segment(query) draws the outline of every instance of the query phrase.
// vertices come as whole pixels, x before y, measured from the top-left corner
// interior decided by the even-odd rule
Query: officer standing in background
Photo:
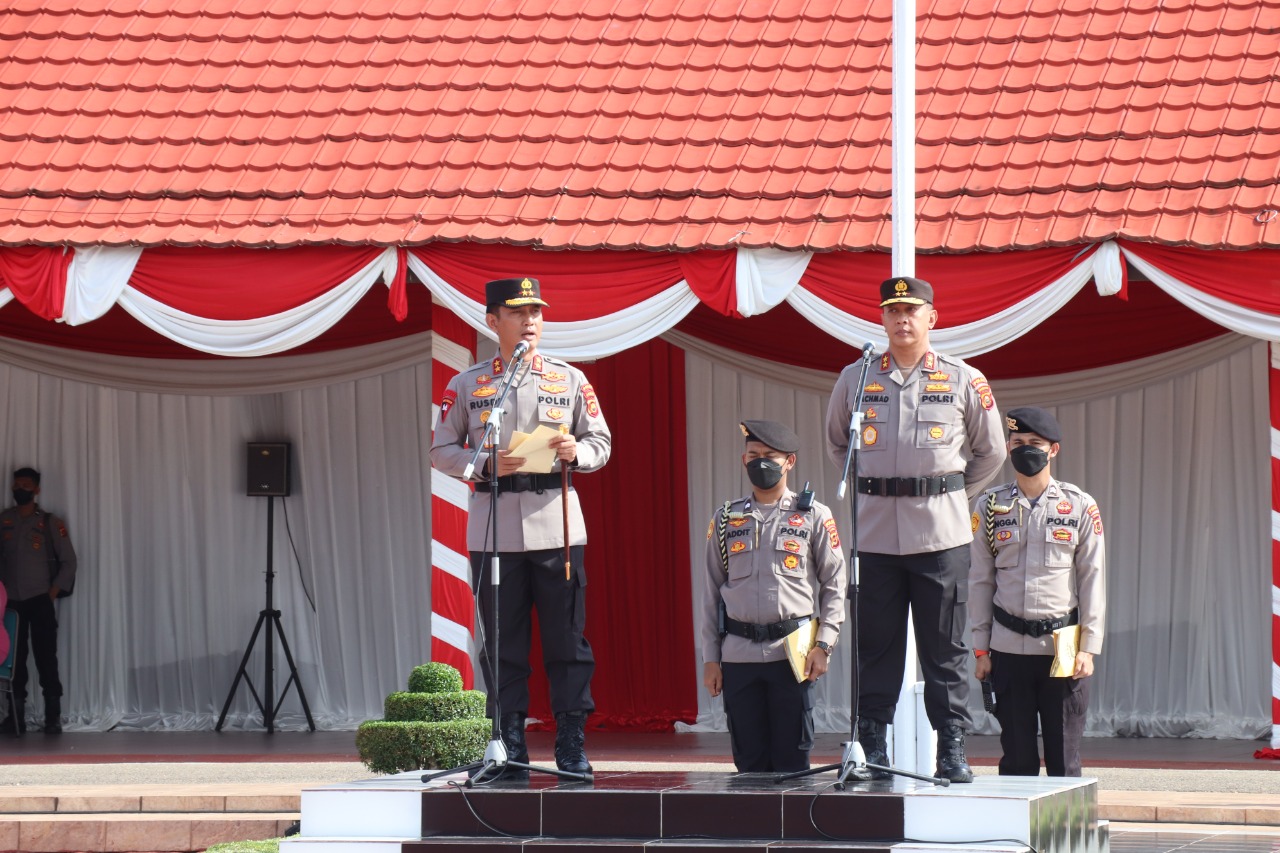
[[[1003,754],[998,768],[1001,775],[1039,775],[1038,727],[1043,732],[1045,768],[1048,776],[1081,776],[1080,743],[1084,728],[1094,656],[1102,651],[1105,613],[1105,557],[1102,519],[1095,500],[1077,486],[1052,479],[1049,461],[1059,453],[1061,430],[1055,416],[1040,407],[1022,407],[1008,411],[1009,449],[1017,480],[987,491],[979,499],[971,521],[974,531],[968,605],[976,660],[975,677],[990,681],[995,693]],[[1050,677],[1055,652],[1053,630],[1080,625],[1080,639],[1071,677]]]
[[[56,734],[62,732],[61,703],[63,688],[58,672],[57,641],[58,624],[55,602],[61,592],[70,593],[75,581],[77,558],[64,521],[42,509],[36,501],[40,491],[40,472],[26,466],[15,471],[12,492],[16,505],[0,512],[0,573],[9,598],[8,606],[17,611],[19,617],[13,683],[16,713],[0,726],[0,731],[25,732],[25,704],[29,675],[27,658],[29,648],[33,652],[45,706],[45,734]]]
[[[592,770],[584,751],[586,719],[595,707],[589,690],[595,659],[584,635],[586,574],[583,562],[586,530],[577,493],[571,486],[564,494],[560,469],[566,465],[574,475],[602,468],[611,454],[611,436],[595,393],[582,372],[568,363],[536,353],[544,324],[539,281],[528,277],[491,281],[486,284],[486,323],[498,338],[499,354],[455,376],[444,393],[430,454],[434,468],[461,479],[484,432],[506,371],[521,371],[507,399],[498,446],[484,448],[474,472],[475,491],[470,501],[467,536],[474,588],[478,592],[485,631],[484,660],[490,675],[497,660],[499,684],[490,686],[490,715],[495,692],[501,708],[500,730],[511,761],[528,763],[525,724],[529,701],[531,609],[537,607],[543,656],[557,728],[555,754],[559,769],[582,774]],[[562,430],[550,443],[558,460],[549,474],[517,473],[525,461],[507,450],[513,431],[532,433],[540,424]],[[500,570],[500,649],[493,648],[494,629],[487,533],[495,538]],[[497,531],[489,531],[490,472],[496,464],[498,476]],[[571,577],[566,577],[564,517],[568,512]],[[529,348],[521,363],[510,363],[516,348],[523,341]]]
[[[890,348],[870,366],[863,397],[862,450],[857,473],[860,582],[858,604],[860,686],[858,736],[869,764],[888,765],[886,730],[894,716],[904,674],[908,606],[914,617],[917,646],[925,681],[924,704],[931,724],[938,733],[936,776],[956,782],[973,781],[964,748],[964,731],[970,722],[964,629],[970,534],[968,501],[997,473],[1006,455],[998,412],[987,379],[961,360],[932,351],[928,334],[937,321],[932,285],[922,280],[902,275],[881,284],[882,320]],[[847,366],[834,387],[827,410],[826,437],[829,457],[841,468],[844,464],[860,366]],[[873,778],[886,778],[885,771],[871,771]]]
[[[704,665],[702,678],[712,698],[723,693],[735,765],[740,772],[793,772],[808,769],[813,739],[812,684],[825,673],[844,618],[847,575],[836,526],[829,509],[807,492],[798,495],[788,488],[787,475],[794,466],[801,441],[790,428],[773,420],[748,420],[739,424],[746,438],[742,461],[752,486],[751,496],[728,503],[715,513],[708,528],[699,635]],[[820,620],[815,644],[807,653],[803,681],[797,680],[782,639],[810,621],[811,616]]]

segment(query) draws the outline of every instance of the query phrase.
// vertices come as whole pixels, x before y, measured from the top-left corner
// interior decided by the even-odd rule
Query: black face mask
[[[21,506],[29,504],[33,502],[35,495],[33,491],[19,488],[14,488],[12,491],[13,498],[16,503]]]
[[[1025,476],[1035,476],[1048,465],[1049,457],[1047,452],[1039,448],[1027,444],[1013,449],[1010,454],[1011,463],[1016,471]]]
[[[771,489],[781,481],[783,474],[782,464],[769,458],[756,458],[747,463],[746,467],[748,477],[753,486],[763,490]]]

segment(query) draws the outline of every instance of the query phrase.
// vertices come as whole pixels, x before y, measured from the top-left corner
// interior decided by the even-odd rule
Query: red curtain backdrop
[[[685,391],[683,350],[656,339],[619,354],[582,367],[595,388],[612,432],[613,449],[610,461],[602,470],[575,478],[587,522],[587,636],[597,660],[592,689],[598,712],[588,722],[593,727],[669,730],[675,720],[694,722],[697,712],[691,593],[685,441]],[[540,649],[535,642],[531,657],[535,674],[531,682],[530,716],[550,721],[551,715]]]
[[[0,285],[10,288],[16,300],[43,320],[55,320],[62,316],[68,268],[74,256],[74,250],[65,250],[60,247],[21,246],[0,248]]]

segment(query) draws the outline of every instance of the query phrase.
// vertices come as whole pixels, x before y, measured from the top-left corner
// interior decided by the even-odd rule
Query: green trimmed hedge
[[[485,714],[486,695],[481,691],[471,691],[440,693],[400,692],[389,694],[384,702],[384,718],[388,721],[402,721],[445,722],[443,721],[483,718]]]
[[[390,774],[420,769],[446,769],[471,763],[482,757],[491,732],[490,720],[483,718],[442,722],[406,722],[372,721],[363,723],[357,731],[356,744],[363,763],[373,772]]]
[[[482,757],[492,730],[491,721],[485,717],[486,694],[478,691],[464,691],[461,675],[455,668],[441,663],[429,663],[414,668],[408,681],[409,691],[389,694],[384,703],[385,720],[364,722],[359,728],[356,737],[357,750],[363,763],[373,772],[390,774],[421,769],[446,769],[474,762]]]
[[[413,668],[408,681],[408,692],[428,694],[450,693],[463,691],[463,681],[460,673],[456,668],[446,664],[436,662],[432,662]]]

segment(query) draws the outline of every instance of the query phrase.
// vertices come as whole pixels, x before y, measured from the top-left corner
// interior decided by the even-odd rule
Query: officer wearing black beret
[[[964,746],[965,731],[970,722],[964,634],[966,580],[971,538],[968,501],[995,475],[1006,457],[1001,425],[989,384],[982,374],[959,359],[933,351],[928,337],[938,318],[932,285],[913,276],[894,276],[880,286],[883,325],[889,346],[869,367],[865,387],[857,388],[861,364],[846,366],[832,392],[827,412],[827,450],[832,461],[843,469],[853,408],[862,391],[861,451],[853,485],[858,494],[860,696],[858,706],[858,736],[869,764],[888,765],[886,731],[895,714],[904,671],[908,607],[912,613],[924,682],[924,706],[932,727],[939,733],[935,775],[956,782],[973,781]],[[873,777],[884,778],[884,771],[872,771]]]
[[[1006,412],[1010,455],[1017,479],[988,491],[979,498],[970,523],[976,535],[972,543],[968,606],[975,656],[975,677],[990,683],[994,691],[1003,752],[998,771],[1003,775],[1039,775],[1040,757],[1037,730],[1043,731],[1045,769],[1049,776],[1081,776],[1080,739],[1083,735],[1094,656],[1102,651],[1105,614],[1105,556],[1102,519],[1096,501],[1079,487],[1052,478],[1049,463],[1059,453],[1062,430],[1054,415],[1042,407],[1019,407]],[[1055,650],[1059,645],[1061,670],[1055,670]]]
[[[828,508],[812,499],[812,493],[797,494],[788,488],[788,475],[795,465],[801,441],[790,427],[772,420],[744,420],[739,426],[746,441],[742,461],[752,489],[749,496],[725,503],[713,516],[708,527],[703,571],[699,641],[704,664],[703,682],[712,698],[723,694],[735,766],[742,772],[792,772],[808,768],[813,738],[811,685],[827,671],[830,652],[838,639],[845,611],[846,570],[834,521]],[[786,636],[810,629],[814,617],[819,620],[815,641],[805,657],[798,679],[786,649]]]
[[[565,493],[560,469],[567,466],[573,478],[604,466],[611,453],[611,435],[594,390],[580,369],[537,352],[543,328],[543,301],[538,279],[520,276],[486,283],[486,323],[498,341],[499,352],[492,360],[479,363],[453,377],[444,395],[430,453],[433,467],[461,479],[485,430],[506,371],[519,371],[506,401],[501,434],[493,445],[486,445],[472,478],[475,488],[470,501],[467,536],[474,587],[479,595],[486,642],[482,652],[488,674],[498,660],[499,684],[488,684],[490,704],[497,695],[501,709],[500,729],[511,761],[529,762],[524,728],[529,702],[528,682],[532,608],[536,599],[543,653],[557,729],[555,755],[559,769],[585,774],[591,769],[584,750],[586,721],[594,706],[590,691],[595,659],[584,635],[586,575],[583,562],[586,530],[577,493],[571,483]],[[513,431],[532,433],[540,425],[561,431],[550,443],[557,457],[550,474],[521,472],[526,461],[508,449]],[[500,570],[500,648],[493,648],[492,599],[495,588],[489,579],[488,551],[497,550]],[[488,531],[490,492],[489,474],[494,465],[498,476],[497,531]],[[521,342],[528,346],[522,361],[512,364],[513,353]],[[566,578],[564,549],[568,543],[572,570]],[[566,512],[569,542],[565,541]]]

